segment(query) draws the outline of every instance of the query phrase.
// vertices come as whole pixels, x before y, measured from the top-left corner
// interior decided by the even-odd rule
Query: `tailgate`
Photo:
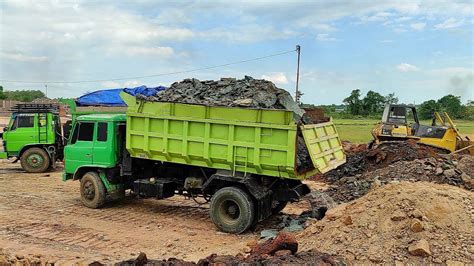
[[[314,166],[320,173],[325,173],[345,163],[346,159],[340,139],[334,124],[332,121],[323,123],[306,125],[300,126],[304,139]]]

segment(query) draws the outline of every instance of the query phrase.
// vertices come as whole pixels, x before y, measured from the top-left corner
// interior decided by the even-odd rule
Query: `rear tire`
[[[104,185],[100,179],[99,175],[95,172],[86,172],[81,179],[80,187],[81,199],[82,203],[87,207],[95,209],[103,206],[105,202],[106,196],[106,190]]]
[[[235,233],[237,234],[242,233],[246,230],[253,224],[255,215],[255,209],[253,201],[250,195],[240,188],[234,187],[226,187],[217,191],[211,199],[210,212],[210,216],[217,228],[221,231],[229,233]]]
[[[42,173],[47,171],[50,166],[51,161],[48,153],[44,149],[36,147],[34,147],[26,150],[21,156],[20,160],[22,168],[27,172],[32,173]]]

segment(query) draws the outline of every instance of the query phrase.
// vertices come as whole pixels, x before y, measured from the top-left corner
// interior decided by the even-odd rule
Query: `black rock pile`
[[[167,89],[158,93],[157,95],[148,97],[140,96],[147,101],[172,102],[203,105],[210,106],[217,106],[240,107],[267,109],[285,109],[294,112],[297,118],[301,118],[304,112],[292,98],[288,92],[275,86],[272,82],[260,79],[254,79],[246,75],[243,79],[227,78],[222,78],[219,80],[211,80],[201,81],[197,79],[184,79],[183,81],[174,83]]]
[[[455,156],[457,155],[439,155],[437,159],[432,157],[421,159],[417,159],[410,161],[398,161],[391,164],[386,167],[369,172],[343,177],[335,181],[331,182],[331,187],[325,192],[336,202],[347,202],[358,198],[368,193],[374,187],[396,182],[405,181],[417,182],[421,181],[446,184],[457,186],[474,192],[474,157],[469,155]]]

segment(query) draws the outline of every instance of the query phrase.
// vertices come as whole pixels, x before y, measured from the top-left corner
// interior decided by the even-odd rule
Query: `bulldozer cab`
[[[385,106],[384,113],[383,112],[382,122],[389,124],[400,125],[419,124],[419,122],[415,107],[407,105],[390,105],[390,104]]]

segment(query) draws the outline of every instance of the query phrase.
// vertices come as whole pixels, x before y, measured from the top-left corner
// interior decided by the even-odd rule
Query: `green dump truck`
[[[209,106],[162,102],[145,102],[123,92],[122,97],[128,106],[126,114],[83,115],[77,118],[68,144],[65,148],[65,165],[64,180],[80,180],[81,200],[86,207],[95,208],[103,206],[107,198],[115,199],[123,197],[126,190],[139,197],[163,199],[178,194],[192,198],[201,197],[210,202],[210,217],[219,230],[231,233],[241,233],[254,224],[281,210],[289,202],[298,200],[311,190],[301,181],[307,177],[333,169],[345,162],[345,156],[333,122],[307,125],[296,124],[291,111]],[[309,153],[310,163],[300,172],[295,154],[303,148]],[[298,141],[298,136],[302,136],[303,142]]]
[[[21,166],[25,171],[35,173],[47,171],[49,168],[54,167],[57,160],[61,160],[63,156],[63,147],[64,143],[62,133],[61,123],[59,115],[59,106],[52,104],[19,104],[12,108],[12,115],[8,125],[4,128],[3,132],[0,136],[3,144],[3,151],[0,152],[0,159],[15,157],[21,162]]]

